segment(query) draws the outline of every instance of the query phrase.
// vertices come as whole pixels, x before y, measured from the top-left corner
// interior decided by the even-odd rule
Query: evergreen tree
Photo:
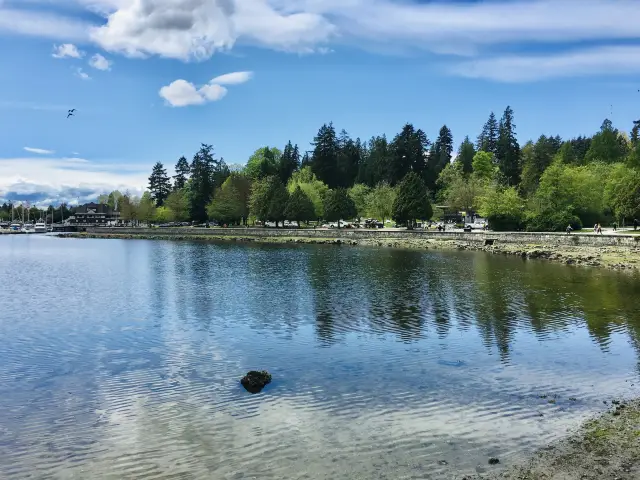
[[[335,129],[332,123],[322,125],[315,137],[312,144],[314,148],[311,160],[311,165],[313,173],[317,176],[317,178],[332,188],[339,184],[338,171],[338,161],[339,147]]]
[[[290,140],[285,147],[278,164],[278,173],[283,185],[287,183],[292,174],[300,168],[300,158],[297,144],[293,146]]]
[[[269,203],[267,214],[268,220],[276,222],[276,229],[278,226],[278,222],[283,222],[283,226],[284,228],[285,211],[289,198],[289,194],[283,183],[276,176],[271,183]]]
[[[430,142],[424,132],[420,129],[416,130],[413,125],[408,123],[404,126],[402,130],[394,139],[391,145],[391,163],[389,166],[389,184],[394,185],[401,181],[408,173],[412,171],[419,175],[424,175],[426,168],[426,153]]]
[[[428,189],[432,191],[436,191],[436,184],[435,182],[444,168],[450,164],[453,148],[453,138],[450,130],[445,124],[440,130],[439,134],[431,150],[428,158],[429,174],[426,184]]]
[[[381,182],[390,182],[390,167],[392,160],[392,154],[391,147],[387,140],[385,135],[372,137],[369,141],[366,151],[366,155],[361,163],[359,177],[360,182],[372,187]]]
[[[542,174],[551,164],[554,158],[561,148],[562,142],[559,136],[553,137],[548,137],[542,134],[535,144],[529,141],[522,150],[521,155],[522,171],[521,190],[523,193],[530,194],[536,190],[539,180]]]
[[[430,219],[433,214],[432,208],[428,196],[428,191],[423,181],[417,174],[410,172],[402,181],[399,185],[397,194],[393,206],[393,218],[396,222],[406,224],[408,229],[413,229],[416,219]]]
[[[149,178],[149,190],[151,197],[157,207],[162,206],[165,200],[171,192],[171,182],[163,165],[161,162],[157,162],[154,166],[150,177]]]
[[[304,192],[299,185],[298,185],[290,196],[286,205],[284,214],[286,219],[289,220],[296,221],[299,227],[301,221],[308,222],[316,218],[314,206],[311,200]]]
[[[476,145],[477,149],[491,153],[495,155],[497,151],[499,132],[499,126],[495,116],[494,112],[491,112],[489,118],[483,127],[481,134],[478,136]]]
[[[340,221],[354,218],[357,214],[356,208],[354,202],[349,196],[346,189],[340,188],[334,190],[330,190],[326,193],[324,201],[325,219],[329,221],[338,221],[338,228],[340,228]]]
[[[192,219],[199,222],[203,222],[207,220],[208,216],[206,211],[206,207],[212,199],[215,186],[215,178],[217,174],[221,173],[221,162],[215,159],[213,155],[213,146],[202,143],[200,150],[195,154],[190,167],[191,176],[190,181],[190,209]]]
[[[474,144],[470,140],[467,135],[464,140],[461,144],[458,150],[458,154],[456,160],[461,166],[463,173],[467,175],[471,174],[473,170],[473,159],[475,155],[476,151]]]
[[[495,154],[499,169],[507,185],[512,186],[518,185],[520,181],[520,148],[515,133],[515,125],[513,122],[513,110],[508,106],[505,111],[499,125],[499,135],[497,149]]]
[[[345,188],[353,185],[357,177],[361,160],[361,155],[360,140],[355,141],[351,139],[346,131],[343,129],[338,137],[338,144],[339,150],[338,154],[337,167],[338,182],[340,186]]]
[[[636,148],[640,142],[640,120],[638,121],[634,121],[634,125],[631,131],[630,140],[631,144],[633,148]]]
[[[172,178],[174,178],[174,189],[179,190],[184,188],[189,177],[190,172],[190,168],[189,164],[187,160],[184,156],[181,156],[176,164],[175,169],[176,175]]]

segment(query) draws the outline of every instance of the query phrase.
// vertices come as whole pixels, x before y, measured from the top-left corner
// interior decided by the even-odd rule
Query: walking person
[[[614,221],[612,227],[613,225],[613,231],[616,232],[617,230],[617,222]]]
[[[633,221],[634,227],[634,231],[637,230],[637,229],[639,223],[638,219],[634,219],[634,223]]]
[[[566,229],[566,234],[571,234],[572,230],[573,230],[571,226],[572,225],[568,225]]]
[[[597,229],[596,233],[599,234],[603,235],[602,234],[602,232],[601,225],[599,224],[597,224]]]

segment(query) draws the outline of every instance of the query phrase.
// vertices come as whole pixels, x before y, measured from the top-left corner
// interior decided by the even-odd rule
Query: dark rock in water
[[[490,457],[488,463],[491,465],[495,465],[500,463],[499,459],[495,457]]]
[[[266,371],[250,371],[241,379],[241,383],[248,392],[253,393],[259,393],[264,387],[266,385],[270,383],[273,377]]]

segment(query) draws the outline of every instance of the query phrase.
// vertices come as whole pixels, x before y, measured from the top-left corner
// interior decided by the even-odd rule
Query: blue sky
[[[468,134],[474,139],[492,109],[499,116],[507,105],[513,106],[520,143],[544,133],[569,137],[596,132],[605,117],[610,117],[618,128],[628,131],[640,112],[640,2],[634,0],[401,1],[397,0],[0,0],[0,198],[54,201],[88,198],[100,191],[117,188],[140,192],[155,160],[172,167],[181,154],[190,158],[202,142],[211,143],[227,163],[244,163],[255,149],[266,144],[281,147],[290,139],[306,149],[320,126],[327,121],[363,139],[382,132],[391,137],[407,122],[414,123],[434,139],[443,123],[451,127],[457,144]],[[77,108],[76,116],[66,120],[68,108]]]

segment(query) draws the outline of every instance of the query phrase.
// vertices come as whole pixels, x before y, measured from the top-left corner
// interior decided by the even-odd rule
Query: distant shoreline
[[[572,235],[549,233],[540,234],[487,232],[466,234],[454,232],[450,233],[371,230],[366,231],[342,230],[244,229],[237,228],[221,229],[170,229],[142,228],[112,229],[100,228],[81,233],[67,233],[59,236],[77,238],[172,240],[192,240],[220,242],[278,244],[316,244],[353,245],[424,250],[468,250],[516,256],[526,259],[543,259],[569,265],[599,267],[636,272],[640,267],[640,238],[632,235]]]

